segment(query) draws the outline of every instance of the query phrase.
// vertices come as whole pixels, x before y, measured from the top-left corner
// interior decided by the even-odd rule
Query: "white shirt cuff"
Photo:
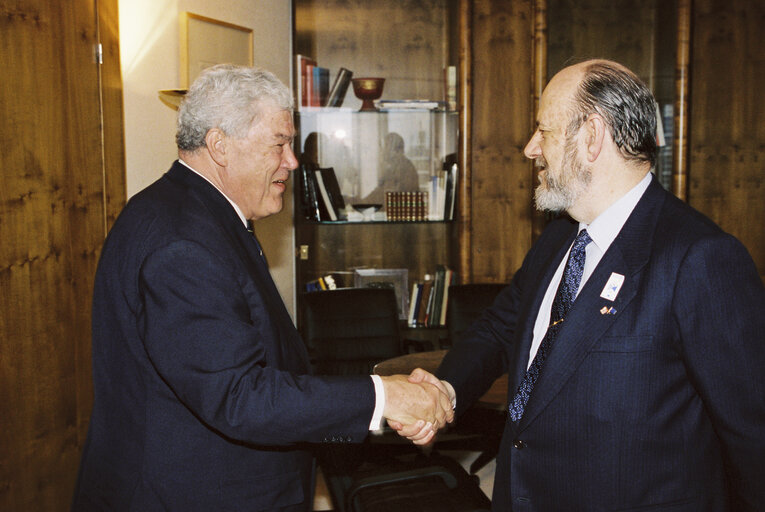
[[[381,377],[378,375],[371,375],[375,390],[375,406],[372,418],[370,422],[369,428],[370,432],[382,429],[383,414],[385,405],[385,395],[384,386]]]

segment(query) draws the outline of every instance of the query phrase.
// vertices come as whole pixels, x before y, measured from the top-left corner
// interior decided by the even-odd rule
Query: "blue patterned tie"
[[[547,355],[567,313],[573,304],[582,277],[585,259],[585,248],[592,241],[586,230],[582,230],[575,239],[551,308],[551,322],[534,359],[528,369],[509,408],[510,417],[514,421],[519,421],[522,416],[530,395]]]

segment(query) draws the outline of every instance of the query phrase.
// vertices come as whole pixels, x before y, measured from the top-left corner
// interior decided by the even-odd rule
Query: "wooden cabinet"
[[[438,217],[432,181],[458,161],[459,113],[442,105],[435,109],[385,109],[377,111],[359,111],[361,104],[350,86],[341,107],[300,107],[295,115],[299,136],[294,145],[302,163],[333,169],[347,209],[333,222],[307,220],[300,187],[296,187],[295,204],[298,310],[306,284],[330,273],[340,278],[340,285],[353,285],[353,271],[358,268],[406,269],[408,273],[407,294],[413,282],[435,272],[437,265],[455,266],[454,223]],[[457,65],[457,44],[455,40],[456,2],[431,0],[403,5],[399,2],[362,0],[342,1],[295,0],[295,53],[309,57],[319,66],[330,69],[330,84],[341,67],[351,70],[354,77],[385,77],[382,100],[420,100],[445,101],[445,69]],[[390,191],[422,191],[429,201],[423,217],[413,221],[391,221],[386,208],[386,193]],[[380,205],[377,213],[359,206],[368,204]]]
[[[119,53],[118,8],[116,0],[77,0],[69,2],[0,2],[0,46],[3,74],[0,101],[3,110],[2,131],[5,140],[13,141],[0,154],[2,193],[0,199],[0,424],[0,511],[38,510],[61,511],[69,509],[92,403],[90,336],[92,288],[99,253],[105,234],[125,202],[122,95]],[[93,53],[101,44],[103,64],[96,64]]]

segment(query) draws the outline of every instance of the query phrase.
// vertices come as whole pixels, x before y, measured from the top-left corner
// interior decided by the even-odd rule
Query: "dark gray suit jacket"
[[[519,423],[507,422],[497,463],[493,501],[495,511],[595,511],[631,510],[706,512],[765,509],[765,290],[749,254],[739,242],[663,189],[655,178],[578,296],[557,337]],[[577,225],[564,219],[551,223],[528,254],[513,280],[459,344],[449,352],[437,374],[455,385],[459,414],[482,394],[497,375],[509,371],[509,396],[513,397],[525,373],[537,312],[551,277],[577,232]],[[599,296],[613,272],[626,276],[620,291],[613,302]],[[603,306],[616,310],[613,314],[601,313]]]
[[[307,352],[271,278],[254,236],[248,232],[227,199],[206,181],[177,162],[164,177],[131,199],[117,220],[104,245],[96,277],[93,310],[93,341],[94,405],[74,501],[74,510],[198,511],[312,510],[313,459],[303,442],[360,441],[366,437],[374,406],[374,390],[370,377],[335,379],[310,376]]]

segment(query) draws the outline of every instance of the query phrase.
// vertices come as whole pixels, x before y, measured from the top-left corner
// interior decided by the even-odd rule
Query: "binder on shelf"
[[[316,187],[313,175],[314,171],[312,165],[308,164],[300,164],[300,171],[301,199],[302,212],[305,219],[318,221],[322,219],[318,193]]]
[[[343,67],[341,67],[338,71],[328,96],[326,106],[331,107],[341,107],[348,89],[350,83],[353,76],[353,72]]]
[[[313,173],[322,203],[326,211],[328,216],[327,220],[336,221],[338,220],[338,216],[327,191],[322,175],[321,169],[316,169]]]
[[[346,205],[333,167],[318,168],[317,170],[320,174],[329,197],[330,201],[339,217],[341,216],[341,212],[345,209]]]

